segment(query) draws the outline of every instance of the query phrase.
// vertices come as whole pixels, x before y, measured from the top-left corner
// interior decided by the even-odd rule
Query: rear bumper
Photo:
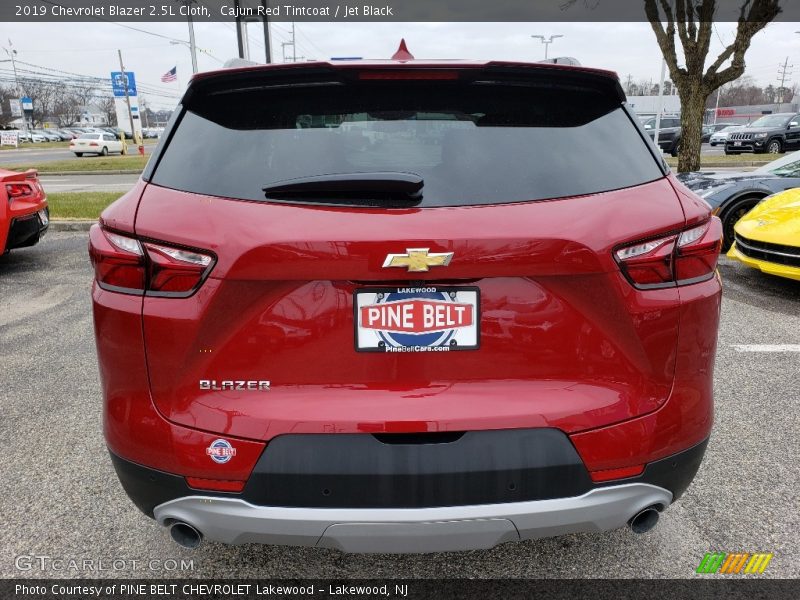
[[[208,540],[231,544],[258,543],[324,547],[350,552],[420,553],[490,548],[504,542],[555,536],[569,533],[606,531],[624,526],[630,518],[643,509],[655,505],[662,509],[670,504],[673,495],[663,488],[641,483],[598,488],[576,497],[513,503],[410,509],[328,509],[271,507],[255,506],[239,499],[199,496],[184,497],[156,506],[154,513],[159,524],[167,526],[176,521],[190,523]]]
[[[488,548],[503,542],[583,532],[598,532],[623,527],[637,512],[654,505],[662,510],[679,498],[692,481],[703,458],[707,441],[679,453],[650,463],[640,476],[603,483],[591,483],[579,493],[524,501],[468,502],[477,493],[491,493],[488,481],[483,483],[484,490],[464,489],[463,502],[451,505],[379,506],[376,499],[372,505],[307,506],[260,502],[246,489],[241,493],[207,492],[190,488],[183,477],[144,467],[110,454],[123,488],[139,508],[165,526],[177,521],[188,523],[209,540],[232,544],[257,543],[314,546],[339,549],[348,552],[426,552]],[[247,487],[269,488],[280,482],[252,476]],[[376,487],[360,486],[359,494],[368,499],[380,498],[381,484]],[[324,476],[318,475],[312,480],[300,481],[301,495],[307,487],[314,488]]]
[[[28,247],[37,244],[47,231],[49,224],[49,209],[44,206],[45,217],[40,216],[39,211],[21,216],[14,217],[11,221],[6,242],[5,250]]]

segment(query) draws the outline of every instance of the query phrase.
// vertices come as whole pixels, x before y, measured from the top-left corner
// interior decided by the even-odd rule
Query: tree
[[[107,96],[100,99],[97,104],[98,108],[104,116],[108,126],[116,126],[116,114],[115,99],[111,96]]]
[[[745,71],[745,54],[754,36],[780,13],[779,0],[741,0],[741,5],[735,39],[721,52],[706,70],[705,65],[709,53],[716,0],[644,0],[646,14],[662,52],[681,102],[681,118],[682,134],[678,165],[678,172],[699,170],[703,118],[707,99],[717,88],[740,77]],[[680,41],[686,66],[679,66],[675,37]],[[720,69],[729,59],[731,63],[726,68]]]
[[[768,88],[763,89],[756,84],[752,77],[745,75],[725,86],[721,87],[719,92],[720,100],[720,106],[742,106],[762,104],[774,102],[770,97]],[[716,104],[716,92],[707,98],[706,103],[706,108],[713,108]],[[773,88],[772,95],[775,93]]]
[[[63,91],[57,83],[32,79],[21,79],[20,83],[24,94],[32,99],[33,103],[32,120],[34,126],[41,126],[47,117],[52,115],[55,101],[63,94]]]
[[[7,127],[11,121],[15,119],[11,114],[9,99],[18,97],[14,93],[12,89],[4,86],[0,86],[0,107],[2,110],[0,114],[0,127]]]
[[[707,99],[716,90],[726,83],[736,80],[743,74],[745,67],[744,57],[754,35],[766,27],[780,13],[779,0],[741,0],[736,35],[732,43],[724,48],[709,67],[705,69],[712,36],[713,20],[718,0],[643,0],[646,14],[668,67],[671,79],[680,97],[682,133],[678,168],[679,172],[699,170],[703,117]],[[680,41],[686,66],[679,66],[675,40],[676,34]],[[601,0],[582,0],[589,9],[597,8]],[[580,0],[565,0],[561,9],[567,9]],[[730,65],[721,70],[722,66],[730,59]]]
[[[55,101],[53,106],[52,115],[57,121],[59,127],[66,127],[80,121],[82,112],[82,105],[80,100],[76,95],[70,94],[61,97]]]

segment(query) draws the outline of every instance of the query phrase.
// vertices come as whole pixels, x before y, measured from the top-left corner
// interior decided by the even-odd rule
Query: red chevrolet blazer
[[[700,465],[712,425],[712,382],[721,294],[716,268],[722,228],[706,204],[677,182],[628,107],[614,72],[552,64],[393,60],[265,65],[195,75],[137,186],[107,209],[90,234],[95,329],[104,400],[105,436],[118,477],[133,502],[187,548],[208,541],[319,546],[351,552],[425,552],[492,547],[498,543],[576,532],[598,532],[626,526],[644,533],[687,488]]]
[[[0,256],[13,249],[34,246],[47,231],[49,224],[49,211],[45,193],[38,179],[38,174],[34,169],[23,172],[17,172],[0,169]]]

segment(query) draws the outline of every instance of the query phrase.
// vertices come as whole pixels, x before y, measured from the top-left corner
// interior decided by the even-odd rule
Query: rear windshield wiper
[[[262,188],[268,199],[335,204],[346,204],[383,206],[397,202],[402,205],[413,204],[421,202],[424,180],[420,175],[404,172],[369,172],[367,173],[346,173],[326,174],[279,181],[267,185]]]

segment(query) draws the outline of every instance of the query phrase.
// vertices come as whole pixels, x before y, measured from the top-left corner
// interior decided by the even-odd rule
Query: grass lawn
[[[47,194],[51,219],[97,219],[101,211],[123,194],[119,192],[59,192]]]
[[[4,165],[5,168],[20,171],[32,168],[37,169],[40,173],[70,171],[86,171],[143,170],[149,156],[133,155],[99,157],[89,156],[78,159],[77,158],[44,162],[37,164],[18,164]]]
[[[755,162],[765,164],[778,158],[782,155],[766,154],[759,154],[746,153],[737,155],[701,155],[701,167],[707,163],[716,164],[729,164],[734,167],[738,164]],[[678,157],[665,156],[666,160],[669,165],[675,167],[678,163]]]

